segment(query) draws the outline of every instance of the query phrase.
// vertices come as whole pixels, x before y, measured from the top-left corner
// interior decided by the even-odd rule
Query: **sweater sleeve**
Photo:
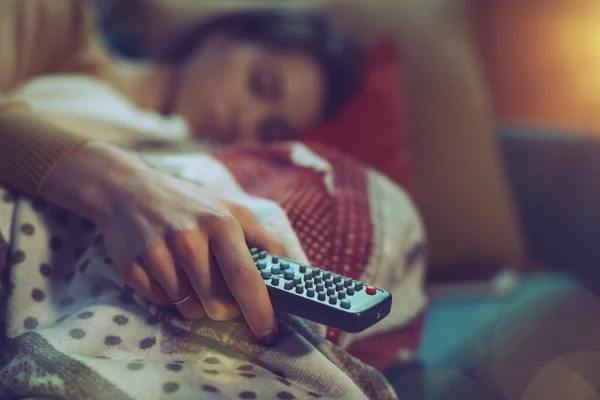
[[[58,1],[38,0],[0,0],[0,87],[0,184],[19,190],[34,196],[38,194],[46,177],[60,160],[88,140],[84,135],[57,128],[40,117],[25,104],[12,101],[8,94],[34,76],[62,73],[85,74],[115,83],[114,72],[109,56],[95,36],[93,16],[85,0],[62,0]]]

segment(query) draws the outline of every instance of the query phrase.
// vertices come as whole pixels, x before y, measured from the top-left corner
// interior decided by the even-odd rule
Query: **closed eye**
[[[265,62],[258,62],[253,67],[250,73],[248,83],[251,94],[261,100],[275,101],[281,99],[283,95],[283,87],[282,78],[277,69]]]

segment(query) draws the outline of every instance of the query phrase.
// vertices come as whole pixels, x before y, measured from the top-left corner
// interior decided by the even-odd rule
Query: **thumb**
[[[276,255],[284,256],[285,250],[281,240],[267,230],[258,220],[251,210],[241,204],[228,201],[225,202],[231,214],[237,219],[241,226],[247,243],[251,247],[257,247]]]

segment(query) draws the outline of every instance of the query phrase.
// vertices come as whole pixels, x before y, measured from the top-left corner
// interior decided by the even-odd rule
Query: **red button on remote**
[[[377,290],[375,286],[367,286],[366,291],[367,294],[372,295],[376,294]]]

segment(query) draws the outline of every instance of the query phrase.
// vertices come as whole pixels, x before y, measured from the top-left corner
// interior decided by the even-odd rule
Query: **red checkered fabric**
[[[279,204],[286,213],[311,264],[359,280],[370,260],[373,241],[373,224],[371,216],[366,167],[337,151],[312,144],[306,145],[312,152],[328,162],[332,170],[333,184],[328,186],[326,176],[328,172],[301,165],[294,161],[290,144],[274,144],[260,147],[235,147],[213,154],[230,172],[246,192],[252,195],[269,199]],[[422,322],[416,320],[413,325],[394,333],[395,340],[393,347],[414,351],[418,345]],[[339,332],[329,327],[327,337],[332,342],[337,343]],[[364,360],[364,348],[357,342],[352,347],[358,348]],[[392,349],[387,346],[386,352],[393,355]]]

